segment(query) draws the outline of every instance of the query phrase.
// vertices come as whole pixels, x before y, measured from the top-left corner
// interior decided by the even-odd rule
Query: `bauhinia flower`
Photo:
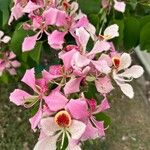
[[[68,110],[75,119],[83,121],[86,125],[86,129],[81,138],[81,140],[93,139],[104,136],[105,135],[104,128],[104,122],[102,121],[97,121],[94,115],[106,110],[110,108],[109,104],[106,98],[103,99],[100,105],[97,105],[95,100],[93,99],[89,100],[84,98],[81,98],[77,100],[71,100],[66,106],[66,110]]]
[[[8,71],[11,75],[16,75],[17,74],[16,69],[16,68],[20,67],[21,63],[16,60],[15,59],[16,55],[12,52],[7,51],[5,52],[0,53],[2,54],[2,58],[0,58],[0,77],[2,75],[4,71]]]
[[[117,56],[112,58],[113,66],[114,64],[113,74],[113,78],[120,87],[123,93],[130,98],[133,98],[134,94],[132,86],[129,84],[127,83],[131,81],[132,81],[133,78],[138,78],[142,75],[144,71],[142,67],[138,65],[135,65],[131,66],[131,56],[129,54],[125,53],[124,52],[121,56]]]
[[[81,137],[85,130],[86,126],[83,122],[73,119],[72,119],[70,114],[65,110],[60,110],[62,111],[57,112],[54,117],[50,117],[44,118],[42,119],[40,125],[41,123],[41,129],[44,133],[46,136],[38,141],[34,148],[34,150],[47,150],[51,149],[52,150],[56,150],[57,147],[56,144],[60,139],[61,137],[61,141],[60,148],[62,148],[64,144],[65,136],[68,138],[69,142],[70,142],[71,139],[77,140]]]
[[[47,82],[43,79],[36,79],[35,77],[35,73],[33,68],[31,69],[26,71],[26,72],[21,81],[23,82],[27,85],[33,90],[35,94],[33,95],[30,94],[25,91],[20,89],[16,89],[11,93],[9,98],[11,102],[12,102],[18,106],[22,105],[28,108],[32,107],[33,105],[39,101],[40,101],[39,108],[36,114],[31,118],[30,117],[30,122],[33,130],[34,129],[35,129],[39,122],[42,116],[42,102],[44,98],[44,97],[47,93],[48,87]]]

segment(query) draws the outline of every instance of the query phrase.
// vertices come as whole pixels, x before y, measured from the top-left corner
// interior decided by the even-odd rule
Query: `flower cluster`
[[[118,53],[115,49],[113,44],[110,40],[119,36],[119,27],[115,24],[109,26],[104,30],[103,34],[97,35],[95,27],[89,23],[88,17],[78,9],[78,3],[73,1],[67,0],[57,1],[53,0],[49,1],[37,0],[22,0],[20,1],[16,0],[12,12],[9,23],[15,18],[16,19],[20,18],[23,14],[28,14],[29,20],[22,25],[25,30],[33,30],[36,35],[26,37],[22,45],[22,51],[31,51],[35,46],[37,41],[46,33],[47,37],[48,43],[52,49],[60,50],[59,57],[62,61],[62,64],[49,66],[49,70],[43,70],[40,77],[37,79],[34,68],[27,70],[21,81],[31,88],[30,93],[20,89],[15,89],[10,95],[10,101],[14,103],[18,106],[22,105],[27,108],[34,108],[38,106],[37,112],[30,120],[32,130],[40,129],[40,133],[39,140],[33,150],[47,150],[49,149],[54,150],[59,149],[76,150],[81,149],[81,142],[92,139],[104,137],[107,126],[104,125],[104,119],[98,120],[97,115],[110,108],[108,100],[108,95],[114,88],[116,83],[124,94],[130,98],[133,98],[134,94],[132,86],[129,83],[132,79],[140,77],[143,73],[143,68],[137,65],[131,66],[131,58],[129,54],[125,53]],[[64,37],[69,34],[74,38],[74,44],[67,44]],[[95,96],[89,96],[93,92],[88,89],[91,85],[95,90]],[[93,47],[89,50],[87,45],[91,39],[93,42]],[[115,6],[115,9],[118,2],[114,0]]]
[[[15,59],[16,55],[11,51],[3,51],[1,50],[3,46],[3,44],[7,44],[11,39],[10,37],[6,35],[4,37],[4,32],[2,31],[0,31],[0,51],[1,49],[0,56],[0,76],[2,76],[2,74],[6,71],[7,71],[12,75],[16,75],[16,67],[17,69],[20,65],[20,63],[16,60]]]

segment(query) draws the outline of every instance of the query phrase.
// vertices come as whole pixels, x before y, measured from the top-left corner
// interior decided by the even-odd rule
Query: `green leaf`
[[[79,6],[84,13],[89,14],[94,14],[92,13],[97,14],[99,12],[100,8],[100,0],[77,0],[79,4]]]
[[[150,22],[149,22],[144,26],[143,27],[141,30],[140,35],[140,46],[142,50],[146,50],[150,52]]]
[[[88,88],[86,92],[84,92],[85,97],[89,99],[93,99],[91,98],[97,99],[96,94],[98,93],[94,83],[89,82],[88,84]]]
[[[19,23],[16,27],[14,32],[12,36],[12,39],[10,45],[10,49],[16,53],[16,54],[21,55],[22,51],[22,44],[24,40],[24,39],[27,35],[31,35],[34,33],[31,31],[28,32],[26,31],[22,28],[22,23]]]
[[[137,0],[130,0],[129,3],[131,6],[133,10],[135,10],[138,3]]]
[[[9,7],[11,0],[0,0],[0,9],[2,13],[2,17],[1,15],[3,22],[3,27],[6,23],[7,24],[9,17]]]
[[[149,21],[150,23],[150,15],[149,15],[142,17],[140,20],[140,27],[142,30],[143,26],[145,26]]]
[[[138,45],[139,43],[139,38],[140,34],[139,29],[140,31],[140,23],[136,18],[132,17],[127,17],[129,18],[125,18],[124,21],[125,26],[124,27],[124,43],[125,49],[129,50],[130,49]]]
[[[27,35],[27,32],[26,31],[22,29],[21,25],[23,24],[21,23],[19,23],[16,27],[16,28],[12,36],[12,39],[10,45],[10,49],[16,53],[16,54],[20,55],[22,52],[22,43],[24,39]]]
[[[3,20],[3,15],[2,17],[3,14],[1,10],[0,11],[0,28],[2,28]]]
[[[35,48],[31,51],[30,52],[30,56],[38,65],[40,63],[40,59],[42,47],[43,42],[41,41],[39,42],[37,42]]]
[[[95,115],[97,121],[104,121],[104,125],[106,128],[111,124],[111,120],[110,117],[105,114],[106,113],[101,112]]]
[[[95,26],[97,26],[97,24],[99,20],[99,16],[96,14],[89,14],[89,18],[90,22],[91,23]]]
[[[9,78],[7,73],[5,72],[4,71],[1,77],[0,75],[0,79],[5,83],[8,84],[9,82]]]

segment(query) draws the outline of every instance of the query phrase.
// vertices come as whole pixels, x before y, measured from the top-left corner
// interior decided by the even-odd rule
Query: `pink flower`
[[[65,12],[55,8],[51,8],[51,6],[49,9],[44,11],[42,15],[39,15],[41,16],[31,13],[30,12],[29,16],[32,21],[32,23],[31,27],[35,30],[39,29],[40,31],[34,35],[29,37],[26,37],[23,42],[22,46],[22,50],[23,52],[32,50],[35,46],[36,45],[36,41],[40,39],[44,31],[48,36],[48,42],[51,47],[55,49],[60,49],[64,48],[62,46],[64,42],[64,36],[65,36],[67,32],[61,32],[57,30],[55,30],[50,34],[46,31],[49,25],[52,25],[60,27],[61,26],[67,26],[67,14]],[[38,5],[34,5],[36,4],[32,5],[33,8],[37,6]],[[27,4],[27,10],[29,9]],[[31,3],[30,6],[32,3],[31,1]]]
[[[37,143],[34,148],[34,150],[39,150],[43,149],[47,150],[47,149],[51,148],[51,150],[56,150],[56,143],[58,139],[59,136],[62,135],[61,138],[62,141],[61,148],[63,147],[65,135],[67,135],[67,137],[69,141],[72,139],[78,140],[81,137],[85,130],[85,124],[80,121],[79,121],[72,119],[71,120],[71,116],[67,111],[63,110],[58,112],[57,113],[54,117],[50,117],[44,118],[42,119],[40,125],[41,123],[41,128],[44,133],[47,136],[44,138],[40,139]]]
[[[110,107],[106,98],[101,102],[101,104],[97,106],[95,100],[90,100],[88,103],[88,100],[84,99],[75,100],[71,100],[66,106],[66,110],[68,110],[71,114],[73,118],[80,120],[86,123],[86,127],[85,131],[81,138],[81,140],[86,140],[90,138],[94,139],[95,138],[105,136],[103,123],[104,122],[95,120],[95,119],[94,115],[107,109],[110,108]],[[88,107],[89,105],[89,109]]]
[[[6,51],[8,52],[3,52],[2,54],[2,58],[0,60],[0,77],[2,75],[4,71],[8,71],[11,75],[16,75],[17,73],[16,72],[16,68],[20,67],[21,64],[16,60],[15,59],[16,55],[12,52],[10,52]]]
[[[12,102],[17,105],[17,106],[22,105],[28,108],[33,106],[38,101],[40,101],[39,109],[35,116],[30,119],[31,125],[32,125],[32,129],[35,129],[39,122],[42,116],[42,100],[43,100],[46,93],[48,89],[46,82],[44,79],[35,79],[35,74],[34,69],[29,69],[31,70],[27,70],[21,81],[23,82],[31,88],[35,93],[36,94],[32,95],[20,89],[16,89],[11,93],[9,98],[11,102]]]

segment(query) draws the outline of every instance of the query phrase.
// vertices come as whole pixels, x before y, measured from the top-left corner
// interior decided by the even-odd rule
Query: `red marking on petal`
[[[66,111],[62,111],[58,112],[55,116],[55,121],[58,126],[62,127],[66,128],[64,127],[69,127],[71,124],[71,118],[70,114]]]
[[[112,61],[115,67],[118,68],[120,65],[120,58],[116,56],[112,58]]]

